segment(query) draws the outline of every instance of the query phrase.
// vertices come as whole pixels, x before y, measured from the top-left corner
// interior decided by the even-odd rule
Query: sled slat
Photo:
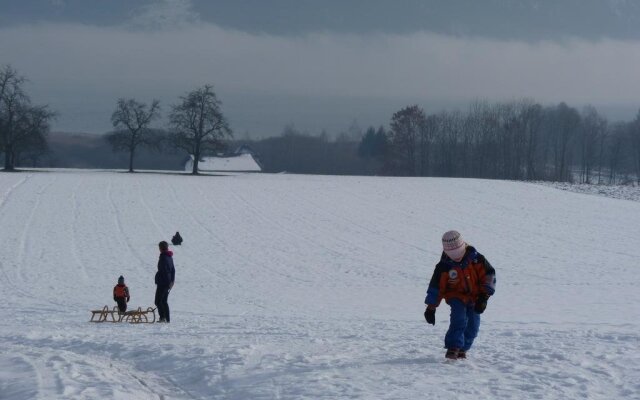
[[[103,322],[110,322],[114,323],[125,322],[137,324],[140,323],[154,323],[156,320],[155,312],[156,308],[149,307],[144,311],[141,306],[134,310],[128,311],[123,313],[118,310],[117,306],[114,306],[111,310],[106,304],[101,310],[89,310],[92,314],[90,322],[100,323]]]

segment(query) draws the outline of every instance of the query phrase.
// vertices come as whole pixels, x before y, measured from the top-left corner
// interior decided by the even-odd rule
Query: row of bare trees
[[[326,132],[316,138],[295,131],[292,127],[279,138],[272,138],[253,143],[263,154],[267,170],[287,170],[293,172],[345,174],[380,173],[391,175],[469,177],[526,180],[541,180],[618,183],[635,179],[640,183],[640,111],[633,121],[610,124],[593,106],[579,111],[564,103],[547,107],[528,99],[504,103],[474,102],[466,112],[446,111],[428,115],[417,105],[408,106],[393,114],[388,128],[368,129],[359,144],[350,142],[353,135],[341,134],[335,142],[329,142]],[[181,96],[177,104],[170,106],[166,125],[162,129],[150,127],[154,121],[161,119],[161,108],[157,99],[148,104],[132,99],[119,99],[110,119],[115,130],[106,137],[113,150],[129,153],[129,171],[133,172],[135,156],[141,147],[181,149],[194,156],[192,174],[198,174],[198,164],[202,156],[220,151],[233,135],[212,86],[205,85]],[[0,153],[4,159],[4,170],[12,171],[16,165],[38,158],[48,151],[47,137],[51,120],[56,116],[47,106],[33,105],[24,88],[26,80],[14,69],[7,66],[0,68]]]
[[[136,151],[142,146],[154,149],[159,149],[166,143],[173,148],[182,149],[194,157],[192,174],[198,174],[198,163],[203,155],[214,153],[223,148],[225,140],[232,137],[232,132],[226,119],[221,110],[221,102],[217,97],[211,85],[206,85],[180,97],[180,103],[171,106],[169,117],[169,125],[166,130],[152,129],[150,123],[160,117],[160,106],[159,101],[155,100],[148,104],[132,99],[126,99],[122,98],[117,101],[116,108],[112,114],[111,121],[115,131],[106,135],[106,139],[115,151],[124,151],[129,153],[129,172],[134,172],[134,162]]]
[[[224,140],[233,136],[228,123],[221,110],[221,105],[211,85],[205,85],[180,97],[179,103],[172,106],[168,117],[169,123],[165,130],[154,129],[149,125],[160,117],[160,103],[154,99],[149,105],[134,99],[119,99],[110,120],[116,131],[106,134],[106,139],[114,151],[123,151],[129,154],[129,171],[133,172],[135,154],[142,146],[160,150],[164,145],[174,149],[182,149],[194,156],[194,160],[192,173],[197,174],[199,161],[203,155],[216,152],[224,146]],[[30,98],[24,88],[26,79],[10,66],[5,66],[0,69],[0,153],[4,159],[4,171],[13,171],[17,165],[37,158],[48,152],[48,135],[51,121],[56,115],[46,106],[32,105]]]
[[[360,144],[359,155],[379,160],[382,173],[393,175],[468,177],[529,180],[577,181],[585,183],[615,183],[633,176],[640,180],[640,114],[631,122],[611,124],[593,107],[586,107],[580,112],[564,103],[545,107],[529,99],[504,103],[474,102],[466,113],[449,111],[428,115],[417,105],[406,107],[393,114],[388,131],[369,129]]]
[[[4,157],[4,171],[14,171],[16,166],[20,161],[40,157],[48,151],[47,138],[50,127],[50,122],[55,115],[47,106],[33,105],[24,87],[27,80],[10,66],[5,66],[0,69],[0,152]]]

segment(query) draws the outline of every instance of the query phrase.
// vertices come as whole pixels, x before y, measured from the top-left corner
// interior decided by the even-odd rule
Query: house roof
[[[240,155],[225,157],[203,157],[198,165],[198,170],[204,172],[215,172],[219,171],[232,172],[260,172],[261,170],[259,165],[251,154],[240,154]],[[192,158],[185,165],[185,171],[191,171],[192,167]]]

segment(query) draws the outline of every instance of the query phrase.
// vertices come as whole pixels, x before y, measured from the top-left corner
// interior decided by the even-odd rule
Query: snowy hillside
[[[640,279],[637,249],[640,238],[640,203],[580,194],[530,184],[485,180],[263,175],[196,177],[173,174],[61,171],[0,174],[0,290],[4,297],[0,325],[0,399],[428,399],[640,399]],[[444,362],[443,337],[447,327],[448,306],[439,307],[434,328],[425,323],[422,316],[425,288],[440,253],[440,235],[448,229],[457,229],[491,261],[498,273],[497,291],[483,317],[480,334],[466,361]],[[131,306],[152,306],[158,241],[168,240],[177,229],[185,239],[183,246],[175,247],[176,285],[169,298],[172,324],[91,324],[89,309],[113,304],[110,293],[119,275],[124,275],[132,293]]]

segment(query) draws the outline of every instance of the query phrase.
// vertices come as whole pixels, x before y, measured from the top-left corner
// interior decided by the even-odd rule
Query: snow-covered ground
[[[3,298],[0,324],[0,399],[509,399],[640,399],[640,268],[636,252],[640,239],[640,203],[573,193],[525,183],[480,180],[272,175],[197,177],[172,174],[63,171],[34,171],[0,175],[0,292]],[[449,312],[445,304],[438,309],[436,327],[428,326],[422,318],[425,288],[440,253],[440,235],[448,229],[457,229],[490,260],[497,270],[498,289],[483,317],[480,334],[466,361],[445,362],[443,339]],[[89,324],[90,309],[112,304],[111,290],[122,273],[132,293],[131,306],[152,306],[158,241],[168,240],[177,229],[185,239],[183,246],[173,248],[178,280],[170,296],[172,324]]]
[[[603,196],[612,198],[636,201],[640,202],[640,185],[607,185],[585,184],[581,184],[561,182],[545,182],[541,181],[535,183],[557,188],[563,190],[579,193]]]

